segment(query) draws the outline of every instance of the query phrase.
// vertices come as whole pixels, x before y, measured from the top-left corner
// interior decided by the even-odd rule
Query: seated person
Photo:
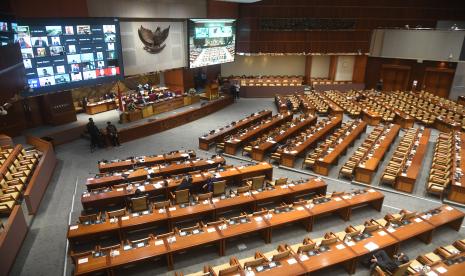
[[[192,178],[191,176],[187,176],[185,177],[184,177],[181,183],[176,189],[176,191],[188,189],[191,193],[193,188],[192,182]]]
[[[207,181],[206,184],[203,185],[202,188],[206,193],[211,192],[213,192],[213,183],[219,180],[214,176],[212,177],[210,176]]]
[[[378,266],[384,271],[388,271],[392,273],[401,265],[407,263],[409,260],[408,256],[407,256],[403,253],[398,254],[393,256],[392,260],[384,250],[381,250],[374,253],[370,261],[370,271],[374,271],[375,267]]]

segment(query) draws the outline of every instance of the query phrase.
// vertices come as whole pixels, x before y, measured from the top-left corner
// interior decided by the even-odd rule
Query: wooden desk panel
[[[280,164],[289,167],[293,167],[297,158],[298,157],[304,155],[307,150],[313,146],[319,141],[324,138],[335,129],[341,125],[342,121],[342,117],[334,117],[329,124],[325,125],[322,129],[307,139],[301,144],[293,148],[293,151],[283,152],[281,156],[281,160]]]
[[[382,160],[384,156],[389,149],[391,145],[396,138],[400,129],[400,126],[394,124],[388,133],[385,133],[385,138],[380,144],[378,148],[374,151],[373,156],[365,161],[365,165],[363,167],[359,164],[355,169],[355,180],[363,183],[370,184],[373,176],[376,172],[379,164]]]
[[[450,190],[448,195],[448,199],[454,201],[465,204],[465,133],[461,132],[457,134],[460,139],[459,146],[460,144],[460,150],[459,154],[461,159],[457,165],[457,160],[455,154],[452,155],[452,168],[451,173],[452,171]],[[458,180],[453,176],[458,168],[461,168],[462,175]],[[456,139],[454,135],[454,142]]]
[[[269,152],[276,143],[279,143],[295,135],[299,132],[306,129],[317,122],[317,116],[312,116],[300,122],[294,126],[288,129],[282,134],[274,137],[273,142],[269,141],[263,143],[258,146],[253,147],[251,156],[253,160],[259,161],[263,161],[265,154]]]
[[[225,141],[225,153],[235,155],[237,150],[251,140],[262,134],[267,131],[279,126],[280,125],[292,120],[293,117],[291,113],[281,114],[273,117],[269,122],[264,122],[253,129],[248,130],[247,132],[243,134],[239,137],[236,137],[231,140]]]
[[[299,259],[305,267],[306,272],[313,273],[318,272],[323,269],[336,265],[343,264],[345,268],[348,273],[353,274],[355,270],[355,260],[357,256],[355,252],[351,248],[340,241],[336,243],[332,244],[328,247],[331,249],[318,255],[309,257],[307,260],[303,261],[301,256]]]
[[[92,115],[103,112],[109,111],[118,108],[115,100],[105,100],[107,101],[102,101],[95,103],[88,103],[85,109],[87,114]]]
[[[448,225],[454,229],[454,230],[459,231],[465,216],[465,214],[457,209],[447,205],[442,205],[439,209],[440,213],[435,215],[429,216],[426,215],[425,212],[419,214],[422,219],[426,221],[432,225],[436,228],[440,227],[444,225]]]
[[[194,186],[203,185],[208,178],[214,176],[219,180],[226,180],[228,184],[235,183],[239,183],[244,179],[256,176],[265,175],[268,179],[272,179],[272,173],[273,167],[269,164],[263,161],[262,163],[245,167],[242,166],[237,168],[236,167],[228,169],[224,171],[211,173],[205,173],[192,175]],[[127,190],[123,188],[115,189],[100,193],[86,193],[81,196],[81,202],[85,210],[86,209],[99,208],[110,205],[124,204],[127,197],[133,196],[137,187],[135,187],[131,190]],[[149,196],[163,194],[168,195],[168,191],[173,191],[181,183],[182,179],[167,179],[168,187],[163,187],[163,181],[152,182],[144,186],[144,193],[148,194]],[[238,168],[242,168],[241,172]]]
[[[186,152],[179,152],[149,156],[140,156],[136,159],[121,160],[114,162],[113,161],[107,162],[101,162],[98,164],[99,172],[103,173],[106,172],[111,172],[125,170],[130,169],[136,167],[149,166],[162,163],[179,161],[184,160],[197,157],[194,151],[188,151]]]
[[[131,170],[121,173],[116,173],[112,175],[95,178],[88,178],[86,182],[87,189],[90,190],[98,188],[106,187],[125,182],[132,182],[140,180],[145,180],[151,173],[155,176],[166,176],[185,173],[190,171],[203,170],[216,167],[225,163],[225,158],[218,156],[213,159],[188,161],[178,164],[174,163],[166,166],[156,166],[149,168],[140,168],[135,170]]]
[[[415,237],[417,237],[427,244],[431,243],[432,233],[435,227],[426,221],[420,218],[421,217],[417,217],[410,220],[410,224],[401,226],[394,229],[394,231],[387,229],[388,232],[400,242],[403,242]]]
[[[204,150],[208,150],[211,144],[215,143],[220,142],[227,136],[231,135],[235,133],[241,129],[245,128],[263,119],[270,118],[273,112],[269,110],[263,110],[252,115],[254,116],[249,116],[236,122],[234,126],[229,125],[211,134],[209,134],[199,137],[199,148]]]
[[[337,162],[338,158],[345,152],[346,152],[347,148],[353,144],[355,140],[359,138],[361,134],[365,132],[367,124],[366,122],[362,121],[349,135],[344,138],[342,142],[337,144],[333,151],[322,158],[317,159],[315,162],[315,167],[314,171],[319,174],[325,175],[325,176],[329,175],[330,168],[333,164]]]
[[[412,160],[412,162],[405,174],[401,174],[397,176],[395,181],[394,188],[401,191],[412,193],[413,191],[416,180],[422,168],[423,161],[427,150],[431,131],[428,127],[422,132],[422,136],[420,139],[415,155]]]

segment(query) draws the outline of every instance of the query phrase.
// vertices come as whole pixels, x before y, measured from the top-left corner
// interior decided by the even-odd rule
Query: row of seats
[[[426,189],[427,193],[438,195],[442,198],[444,192],[451,183],[452,166],[453,158],[453,154],[455,154],[454,148],[455,148],[454,142],[456,133],[441,133],[438,137],[434,149],[432,163]]]
[[[232,257],[229,263],[220,265],[214,267],[208,266],[204,267],[203,271],[185,275],[178,272],[174,275],[181,276],[219,275],[248,275],[248,272],[260,271],[265,267],[274,268],[278,262],[285,262],[292,259],[298,258],[303,261],[302,255],[310,257],[316,254],[320,254],[329,250],[333,246],[337,244],[347,244],[353,240],[372,237],[378,231],[391,223],[398,223],[402,226],[402,221],[407,221],[416,216],[416,212],[410,212],[406,210],[402,210],[399,214],[388,214],[382,219],[376,220],[372,219],[366,221],[361,225],[354,226],[350,225],[340,232],[326,232],[323,237],[315,238],[305,237],[302,242],[290,245],[286,244],[281,244],[274,250],[264,253],[257,251],[253,256],[240,259]],[[394,275],[398,276],[405,275],[411,262],[400,265],[394,272],[380,275]],[[380,268],[376,268],[376,273],[384,273]]]
[[[426,126],[432,126],[436,117],[428,111],[416,107],[416,103],[411,99],[407,98],[403,93],[399,92],[394,92],[390,93],[383,93],[376,96],[376,100],[379,100],[382,104],[394,107],[399,110],[410,116],[414,117],[418,122],[420,122]]]
[[[34,149],[29,150],[21,149],[12,163],[6,169],[0,180],[0,214],[6,215],[10,214],[15,204],[20,202],[21,194],[26,187],[31,176],[32,176],[35,167],[39,161],[41,153]]]
[[[428,109],[433,113],[437,114],[437,116],[442,116],[446,117],[450,120],[455,121],[459,123],[463,126],[465,125],[465,107],[451,100],[440,97],[427,92],[422,91],[419,95],[420,99],[429,102]]]
[[[235,139],[237,139],[248,132],[253,130],[270,121],[275,117],[279,115],[280,114],[277,114],[270,118],[265,118],[245,128],[241,129],[235,133],[224,137],[223,142],[220,142],[216,143],[216,150],[217,152],[222,151],[224,151],[225,147],[225,145],[224,141],[231,141]]]
[[[275,136],[281,135],[287,131],[285,130],[287,130],[295,126],[309,117],[305,115],[301,115],[301,116],[295,118],[291,121],[287,122],[279,127],[275,128],[268,132],[262,135],[253,141],[243,148],[242,153],[242,155],[247,154],[251,155],[252,153],[253,147],[259,146],[263,143],[265,143],[269,141],[274,141]]]
[[[1,147],[0,148],[0,165],[3,165],[4,163],[12,152],[13,152],[13,148],[10,146],[3,146]]]
[[[358,117],[361,115],[362,109],[360,105],[340,92],[338,91],[326,91],[324,94],[325,96],[334,102],[339,106],[344,109],[347,114],[353,118]]]
[[[301,104],[301,100],[295,95],[289,95],[285,96],[279,95],[275,95],[275,103],[278,109],[278,111],[282,112],[284,111],[288,111],[288,102],[290,102],[292,107],[291,113],[292,112],[297,112],[299,109]]]
[[[391,125],[386,125],[382,126],[378,126],[373,129],[368,136],[364,141],[360,147],[359,147],[342,167],[340,170],[339,175],[349,179],[353,178],[354,171],[357,166],[362,163],[374,148],[380,141],[382,136],[389,131]]]
[[[285,152],[291,152],[295,150],[295,148],[299,146],[314,135],[319,131],[332,122],[331,118],[326,118],[319,121],[314,125],[304,131],[300,132],[299,134],[294,137],[287,140],[283,145],[279,146],[275,152],[270,155],[270,161],[273,160],[279,163],[281,159],[281,155]]]
[[[364,97],[366,98],[360,100],[359,103],[363,106],[365,110],[368,110],[374,113],[381,115],[383,121],[387,123],[390,123],[394,121],[395,113],[389,108],[378,102],[371,99],[367,97]]]
[[[354,120],[343,123],[339,129],[338,129],[322,143],[317,146],[312,152],[308,154],[303,163],[301,167],[312,168],[315,164],[316,160],[320,158],[324,158],[327,154],[331,153],[332,149],[336,147],[339,144],[362,122],[359,118],[358,120]]]
[[[441,246],[437,248],[431,252],[424,254],[420,255],[415,259],[408,263],[407,274],[410,275],[417,275],[430,270],[431,267],[440,262],[450,260],[465,252],[465,239],[461,240],[458,240],[451,244],[446,246]],[[381,267],[377,266],[375,269],[375,275],[383,276],[386,275],[390,275],[390,272],[384,271]]]
[[[309,105],[313,106],[318,114],[328,114],[329,110],[329,105],[314,92],[310,92],[312,93],[307,93],[302,96],[308,103]]]
[[[424,128],[419,129],[415,128],[407,129],[398,146],[393,154],[391,159],[385,169],[381,178],[381,182],[393,186],[395,183],[397,176],[401,174],[406,172],[409,167],[418,147],[420,138]]]

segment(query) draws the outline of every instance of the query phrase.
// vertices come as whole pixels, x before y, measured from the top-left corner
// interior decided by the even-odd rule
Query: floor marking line
[[[71,221],[72,213],[74,209],[74,205],[77,188],[78,182],[78,178],[76,178],[76,180],[73,195],[71,204],[70,211],[68,215],[68,227],[71,223]],[[68,254],[69,246],[69,242],[67,238],[66,243],[64,261],[63,276],[66,276],[67,268]]]

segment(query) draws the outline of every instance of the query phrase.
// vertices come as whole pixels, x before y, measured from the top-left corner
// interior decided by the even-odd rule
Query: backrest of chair
[[[279,261],[286,258],[290,256],[290,250],[286,250],[286,251],[281,252],[277,254],[273,255],[272,260],[273,261]]]
[[[262,264],[266,262],[265,258],[263,257],[259,257],[261,258],[258,258],[254,260],[248,261],[244,263],[244,267],[251,267],[253,268]]]
[[[406,272],[408,269],[412,261],[410,261],[406,263],[401,265],[394,271],[393,276],[402,276],[406,274]]]
[[[213,183],[213,196],[220,195],[225,193],[226,184],[226,180],[221,180],[223,181],[218,181]]]
[[[168,200],[164,201],[155,202],[153,205],[155,209],[159,209],[168,207],[170,205],[170,201]]]
[[[249,191],[250,189],[250,187],[248,186],[242,186],[237,188],[237,193],[244,193]]]
[[[229,275],[230,275],[235,272],[239,272],[240,271],[240,267],[239,264],[236,264],[224,269],[223,269],[218,272],[218,276]]]
[[[202,201],[207,200],[211,198],[213,194],[212,192],[208,192],[210,193],[199,194],[198,197],[198,201]]]
[[[188,189],[184,189],[184,190],[175,191],[175,200],[177,204],[185,203],[189,201],[189,191]]]
[[[107,216],[110,218],[116,218],[121,217],[126,215],[126,210],[124,207],[123,209],[115,210],[116,211],[111,211],[107,212]]]
[[[81,216],[79,217],[79,221],[80,223],[91,222],[96,221],[98,216],[97,214],[90,214],[92,215],[87,215]]]
[[[131,198],[132,211],[135,212],[143,211],[148,209],[147,197],[145,196],[141,196],[143,197]]]
[[[262,188],[264,183],[265,177],[264,175],[260,176],[257,176],[252,178],[252,187],[250,187],[254,190],[260,189]]]
[[[280,178],[275,181],[275,185],[285,185],[287,183],[288,179],[289,178]]]

